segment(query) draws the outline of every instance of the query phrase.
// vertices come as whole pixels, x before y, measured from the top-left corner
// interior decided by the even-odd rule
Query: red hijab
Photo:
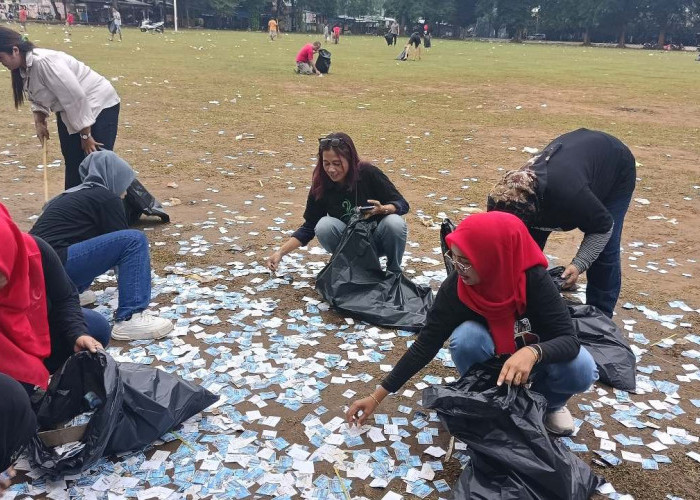
[[[534,266],[548,266],[547,259],[532,238],[523,222],[515,216],[504,212],[493,211],[469,216],[445,239],[450,247],[455,246],[467,257],[480,277],[480,283],[471,287],[458,278],[458,295],[460,300],[472,310],[486,318],[495,346],[496,354],[511,354],[515,352],[514,325],[518,317],[523,314],[526,308],[526,280],[525,271]]]
[[[0,291],[0,372],[22,382],[47,388],[49,373],[42,362],[50,353],[50,342],[45,285],[41,255],[36,241],[29,235],[21,232],[12,220],[6,208],[0,203],[0,272],[7,278],[7,283]]]

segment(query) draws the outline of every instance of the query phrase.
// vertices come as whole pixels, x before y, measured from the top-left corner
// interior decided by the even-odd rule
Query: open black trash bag
[[[423,391],[423,406],[437,411],[443,424],[452,435],[467,444],[466,452],[472,460],[462,474],[453,492],[453,499],[543,500],[548,499],[573,500],[587,500],[604,481],[593,473],[589,467],[557,440],[550,438],[542,422],[547,403],[543,396],[521,387],[495,386],[500,367],[477,365],[455,383],[443,386],[431,386]]]
[[[134,224],[143,215],[159,217],[163,223],[170,223],[170,218],[162,206],[148,190],[135,178],[132,183],[127,189],[127,194],[124,200],[124,205],[125,211],[129,225]]]
[[[378,326],[417,331],[425,325],[427,313],[433,302],[432,290],[428,287],[417,285],[402,274],[392,274],[382,270],[377,253],[372,243],[372,234],[378,225],[376,221],[361,219],[355,215],[346,227],[340,242],[329,263],[319,273],[316,279],[316,289],[327,302],[336,310]]]
[[[634,391],[636,386],[636,358],[622,332],[615,323],[596,307],[588,305],[569,305],[569,311],[573,321],[575,330],[582,346],[586,348],[593,358],[598,368],[599,376],[599,381],[619,390]]]
[[[400,54],[396,57],[396,60],[404,61],[408,59],[408,49],[406,48],[404,48]]]
[[[393,43],[393,37],[392,33],[387,33],[384,37],[386,41],[388,46],[391,46]]]
[[[316,64],[316,68],[320,73],[325,74],[329,72],[331,64],[331,52],[325,49],[319,49]]]
[[[165,433],[218,400],[218,396],[201,387],[155,368],[131,363],[117,364],[104,350],[94,354],[84,351],[72,355],[59,371],[54,374],[37,412],[37,418],[41,430],[54,429],[89,409],[87,394],[91,391],[99,400],[99,404],[89,420],[83,439],[84,446],[74,452],[72,456],[57,457],[53,449],[46,446],[37,435],[30,445],[30,455],[40,468],[58,474],[75,474],[87,469],[104,456],[120,452],[140,449],[154,442]]]

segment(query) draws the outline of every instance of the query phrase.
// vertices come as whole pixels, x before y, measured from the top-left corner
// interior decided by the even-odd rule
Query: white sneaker
[[[545,415],[544,424],[546,429],[552,434],[559,436],[568,436],[574,433],[575,427],[573,418],[569,410],[565,406],[557,410],[549,412]]]
[[[95,303],[97,299],[96,293],[88,289],[83,292],[79,294],[80,306],[83,307]]]
[[[171,321],[167,319],[155,316],[152,312],[147,310],[132,315],[131,319],[123,321],[116,322],[112,331],[112,338],[116,340],[123,340],[127,341],[136,340],[159,339],[166,336],[173,329],[173,325]]]

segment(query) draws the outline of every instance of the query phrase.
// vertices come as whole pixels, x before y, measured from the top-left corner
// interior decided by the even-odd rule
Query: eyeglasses
[[[450,249],[444,253],[444,256],[447,261],[451,263],[460,275],[465,275],[469,270],[473,268],[473,265],[466,265],[456,260]]]
[[[330,146],[333,147],[337,147],[342,144],[344,144],[344,143],[343,139],[336,137],[328,138],[330,137],[321,137],[323,138],[319,138],[319,143],[321,147],[326,147]]]

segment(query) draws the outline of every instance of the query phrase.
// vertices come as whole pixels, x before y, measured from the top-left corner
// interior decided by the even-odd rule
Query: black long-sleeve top
[[[29,232],[33,235],[43,239],[56,251],[62,263],[66,262],[68,246],[112,232],[129,229],[128,223],[121,198],[102,186],[95,186],[90,188],[63,194],[51,201]]]
[[[65,345],[72,348],[79,336],[88,335],[87,328],[80,304],[78,291],[66,273],[58,256],[50,245],[37,236],[33,236],[39,248],[42,258],[42,263],[46,293],[49,328],[53,346],[56,339],[65,339]]]
[[[359,176],[355,187],[350,189],[343,185],[333,184],[327,188],[322,197],[318,200],[310,193],[308,197],[304,214],[304,224],[293,233],[292,237],[296,238],[304,245],[308,244],[315,235],[315,227],[321,218],[327,215],[341,220],[347,224],[354,211],[355,207],[368,205],[367,200],[376,200],[383,204],[393,204],[396,208],[396,214],[402,215],[408,212],[409,204],[390,180],[379,168],[368,163],[362,163],[359,168]],[[377,215],[376,220],[381,220],[383,217]]]
[[[541,362],[546,363],[564,362],[574,359],[578,354],[580,347],[579,339],[575,334],[572,321],[565,303],[544,267],[536,266],[526,271],[526,310],[524,316],[529,322],[531,329],[529,344],[537,343],[541,348],[543,356]],[[457,290],[458,276],[454,271],[441,285],[433,305],[427,316],[426,324],[419,333],[415,341],[393,369],[380,384],[389,392],[395,392],[434,358],[458,325],[466,321],[477,321],[487,325],[486,319],[470,309],[459,299]]]
[[[532,166],[538,180],[537,193],[541,203],[537,220],[532,225],[537,228],[568,231],[577,228],[585,233],[605,234],[612,228],[613,218],[603,203],[622,195],[630,195],[634,191],[636,179],[636,162],[630,150],[618,139],[606,133],[581,128],[554,139],[544,150]]]

